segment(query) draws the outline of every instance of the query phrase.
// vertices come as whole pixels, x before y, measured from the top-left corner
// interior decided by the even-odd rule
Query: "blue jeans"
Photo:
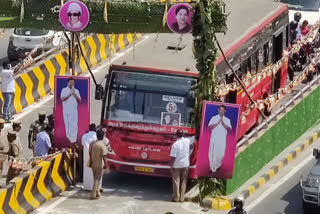
[[[11,117],[10,116],[11,112],[10,111],[11,101],[13,93],[9,92],[2,92],[4,100],[4,107],[3,109],[4,113],[3,111],[4,119],[7,120]]]

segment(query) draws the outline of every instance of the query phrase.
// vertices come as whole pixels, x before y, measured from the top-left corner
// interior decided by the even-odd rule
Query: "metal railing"
[[[313,80],[308,83],[295,95],[288,101],[284,104],[280,106],[280,108],[273,113],[259,125],[252,130],[249,134],[243,136],[241,140],[237,143],[237,149],[244,145],[247,145],[252,137],[257,136],[258,132],[267,127],[269,123],[275,120],[277,120],[277,116],[281,114],[282,113],[286,112],[286,109],[291,105],[296,103],[294,102],[300,98],[302,98],[304,93],[310,90],[312,86],[318,83],[320,79],[320,75],[317,75]],[[307,65],[303,72],[307,69],[308,69],[308,66]]]

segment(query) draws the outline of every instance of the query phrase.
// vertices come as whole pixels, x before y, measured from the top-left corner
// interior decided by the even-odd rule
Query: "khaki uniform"
[[[100,196],[99,183],[103,174],[103,159],[104,157],[107,153],[107,148],[103,142],[104,141],[98,140],[90,145],[89,151],[90,157],[91,166],[93,173],[94,182],[91,194],[91,198],[97,198]]]
[[[29,145],[29,148],[32,149],[34,155],[34,150],[36,139],[37,134],[44,130],[48,123],[45,120],[42,124],[38,121],[40,120],[36,120],[35,122],[30,125],[29,132],[32,132],[32,136],[31,140],[32,140],[31,145]]]
[[[20,140],[20,139],[17,135],[16,140],[12,141],[14,142],[8,143],[10,144],[9,147],[8,156],[11,156],[15,158],[20,158],[22,154],[22,148]],[[6,182],[8,184],[10,180],[11,180],[20,174],[21,169],[16,169],[11,167],[13,166],[10,166],[8,170]]]

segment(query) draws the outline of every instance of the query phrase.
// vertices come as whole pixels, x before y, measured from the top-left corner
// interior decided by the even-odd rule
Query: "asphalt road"
[[[302,202],[302,191],[300,185],[300,179],[302,175],[307,174],[310,170],[315,161],[313,158],[309,163],[305,165],[303,169],[298,172],[278,188],[262,201],[248,213],[267,214],[304,214]],[[320,213],[320,210],[313,209],[313,213]],[[305,213],[308,214],[310,213]]]

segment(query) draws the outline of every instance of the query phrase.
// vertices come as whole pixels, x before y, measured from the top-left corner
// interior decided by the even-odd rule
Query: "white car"
[[[308,24],[314,24],[319,18],[320,20],[320,0],[280,0],[280,2],[285,3],[287,3],[289,7],[289,17],[290,21],[294,20],[294,13],[296,12],[300,12],[301,14],[301,18],[300,22],[302,23],[305,19],[306,20],[310,23]]]
[[[57,32],[49,30],[42,29],[26,28],[15,28],[12,35],[10,36],[9,41],[7,52],[8,57],[9,61],[14,61],[25,58],[25,57],[33,48],[38,48],[37,55],[41,54],[42,51],[46,51],[54,47],[59,45],[61,38],[65,38],[64,37],[62,32]],[[65,41],[65,39],[62,40]]]

